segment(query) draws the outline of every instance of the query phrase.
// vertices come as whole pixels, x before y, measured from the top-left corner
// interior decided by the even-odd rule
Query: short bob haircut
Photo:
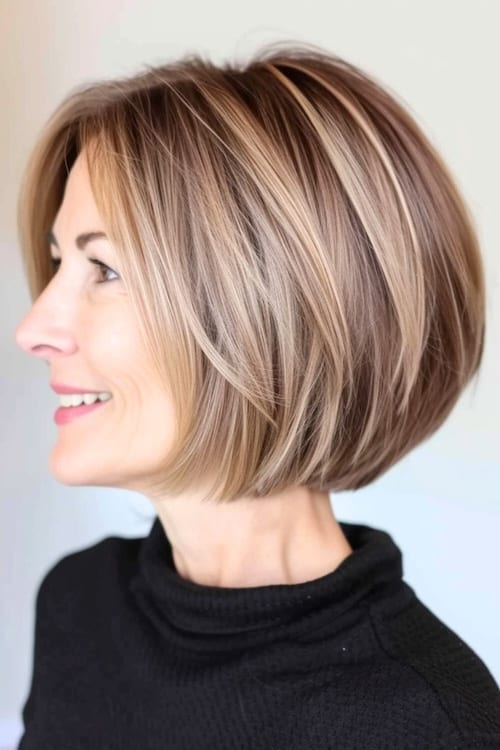
[[[153,486],[158,493],[178,494],[211,477],[210,498],[217,502],[277,493],[294,484],[324,491],[356,490],[371,482],[439,428],[481,362],[485,330],[485,290],[483,265],[474,223],[450,171],[408,111],[385,87],[354,65],[312,44],[273,42],[245,62],[217,65],[197,53],[167,64],[148,66],[133,76],[90,82],[72,89],[47,122],[26,166],[19,196],[18,223],[23,262],[33,301],[54,277],[47,236],[62,200],[66,177],[79,152],[85,147],[94,198],[117,254],[121,274],[156,371],[170,391],[178,417],[175,445]]]

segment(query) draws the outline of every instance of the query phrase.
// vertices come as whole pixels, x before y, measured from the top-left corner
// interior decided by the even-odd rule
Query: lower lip
[[[75,407],[59,407],[54,414],[54,422],[58,425],[63,425],[89,413],[97,410],[107,404],[110,399],[108,401],[96,402],[92,404],[88,405],[83,404]]]

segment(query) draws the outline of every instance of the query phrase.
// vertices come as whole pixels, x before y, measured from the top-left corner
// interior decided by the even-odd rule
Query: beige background
[[[57,401],[48,387],[46,365],[16,348],[13,330],[30,305],[16,238],[15,207],[20,174],[39,128],[69,89],[85,80],[131,73],[145,63],[164,62],[188,51],[204,51],[215,59],[242,58],[264,42],[280,39],[314,42],[342,55],[376,75],[406,103],[448,160],[471,206],[479,228],[487,272],[488,294],[488,326],[483,368],[477,386],[466,391],[450,418],[438,433],[369,488],[332,497],[339,520],[364,522],[388,530],[404,551],[404,576],[422,600],[475,650],[500,682],[499,614],[500,422],[499,174],[500,170],[499,44],[500,4],[495,0],[345,0],[235,3],[231,0],[169,2],[153,0],[0,0],[0,286],[0,463],[0,561],[1,565],[0,670],[0,748],[13,748],[21,731],[20,714],[31,680],[35,591],[43,575],[60,556],[115,532],[129,537],[147,534],[152,516],[148,502],[136,494],[92,487],[73,488],[58,485],[48,473],[47,460],[57,430],[51,418]]]

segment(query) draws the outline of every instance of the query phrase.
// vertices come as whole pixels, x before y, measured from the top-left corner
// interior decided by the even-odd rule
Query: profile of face
[[[174,414],[173,404],[164,383],[160,382],[148,358],[112,244],[106,237],[92,240],[82,249],[77,248],[76,238],[83,233],[106,231],[92,194],[85,154],[82,150],[69,173],[63,198],[52,228],[56,244],[51,246],[52,257],[60,260],[58,270],[15,330],[16,343],[26,352],[47,362],[50,369],[50,382],[72,386],[79,390],[111,393],[109,400],[84,414],[57,426],[57,440],[50,454],[49,463],[51,474],[63,484],[109,486],[147,492],[148,480],[159,472],[171,446]],[[53,408],[59,407],[59,396],[55,396]],[[105,266],[96,265],[95,259]]]

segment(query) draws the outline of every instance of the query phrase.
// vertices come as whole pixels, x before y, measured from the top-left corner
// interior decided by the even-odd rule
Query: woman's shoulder
[[[313,746],[313,733],[318,731],[318,721],[321,717],[324,737],[338,739],[339,717],[353,747],[370,746],[366,739],[369,726],[374,747],[428,748],[434,750],[500,750],[500,690],[492,674],[476,652],[418,598],[411,586],[402,581],[398,584],[380,587],[341,627],[332,626],[309,634],[298,643],[276,643],[247,658],[247,671],[271,699],[284,692],[297,701],[296,708],[301,723],[296,728],[294,750]]]
[[[374,601],[369,608],[370,621],[380,646],[387,657],[414,675],[413,686],[418,681],[423,689],[427,689],[462,738],[482,737],[487,748],[486,738],[494,737],[500,748],[500,689],[489,668],[471,646],[467,643],[417,596],[412,587],[403,581],[402,585],[408,595],[403,598],[380,598]]]
[[[36,609],[39,616],[47,615],[67,619],[78,618],[83,611],[89,611],[89,604],[94,610],[97,603],[103,605],[127,590],[130,581],[137,569],[138,561],[138,554],[143,537],[122,537],[114,535],[105,537],[89,545],[66,554],[57,560],[44,575],[38,587],[36,595]]]

